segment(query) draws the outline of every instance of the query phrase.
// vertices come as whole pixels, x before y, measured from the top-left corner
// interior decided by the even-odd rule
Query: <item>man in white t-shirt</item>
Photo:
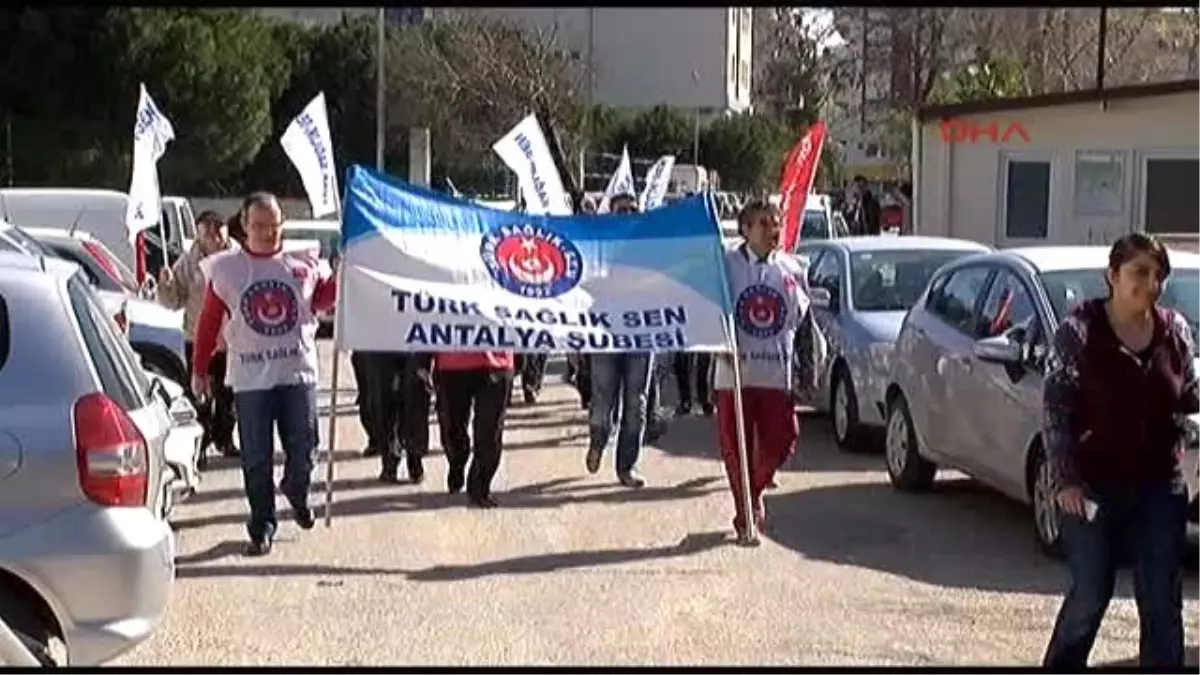
[[[336,279],[322,270],[314,253],[282,251],[282,214],[276,197],[261,191],[245,198],[241,214],[246,233],[245,247],[207,258],[202,265],[209,282],[197,325],[194,351],[193,388],[199,396],[207,394],[211,386],[206,372],[220,334],[227,347],[227,381],[233,390],[241,443],[243,474],[250,510],[248,555],[264,555],[270,552],[276,528],[273,476],[273,438],[277,429],[287,459],[280,488],[292,506],[294,520],[303,530],[311,529],[315,523],[308,502],[313,456],[318,440],[316,396],[317,370],[316,336],[319,312],[333,308],[336,297]]]
[[[809,305],[801,266],[794,258],[778,250],[781,230],[779,209],[764,201],[748,203],[739,216],[739,229],[745,241],[726,251],[725,262],[733,301],[740,360],[744,422],[748,452],[752,514],[745,514],[740,473],[732,356],[725,354],[718,358],[714,381],[718,439],[735,503],[734,527],[742,544],[755,544],[748,536],[747,518],[752,516],[760,529],[765,517],[761,502],[762,492],[771,483],[777,470],[793,452],[799,431],[792,398],[796,364],[796,336],[808,317]]]

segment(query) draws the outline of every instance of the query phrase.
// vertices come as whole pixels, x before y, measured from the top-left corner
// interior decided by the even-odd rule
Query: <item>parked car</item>
[[[147,379],[129,345],[119,336],[78,267],[66,261],[0,252],[0,618],[46,663],[95,666],[119,655],[151,636],[166,611],[174,579],[175,538],[166,519],[164,450],[173,422],[159,399],[160,386]]]
[[[148,370],[161,374],[184,386],[189,386],[184,345],[186,338],[183,328],[183,314],[181,310],[169,310],[152,299],[142,297],[133,275],[105,245],[87,232],[75,232],[46,228],[14,228],[23,231],[40,246],[39,254],[63,258],[79,265],[88,279],[110,306],[114,305],[120,297],[124,299],[124,318],[130,343]]]
[[[934,272],[943,265],[968,255],[991,251],[987,246],[966,240],[928,237],[886,237],[866,236],[800,242],[797,252],[807,269],[814,315],[830,343],[828,370],[819,378],[819,387],[812,402],[818,410],[832,413],[836,441],[840,449],[849,450],[865,448],[870,428],[884,425],[884,398],[890,370],[891,351],[906,313],[923,291]]]
[[[1106,246],[1016,248],[960,260],[938,271],[905,319],[894,349],[891,382],[887,389],[886,464],[891,483],[899,490],[918,491],[930,489],[939,466],[960,470],[1014,499],[1032,505],[1036,539],[1048,553],[1058,550],[1059,522],[1051,471],[1041,442],[1043,377],[1054,330],[1077,303],[1108,294],[1104,276],[1110,250]],[[1175,252],[1171,256],[1173,269],[1160,302],[1183,313],[1196,332],[1200,311],[1200,255]],[[1200,417],[1193,415],[1184,468],[1190,498],[1189,532],[1195,535],[1197,520],[1197,461]]]

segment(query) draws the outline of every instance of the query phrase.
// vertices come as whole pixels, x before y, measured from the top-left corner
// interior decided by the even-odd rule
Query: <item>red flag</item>
[[[784,251],[791,251],[798,239],[801,219],[806,200],[813,183],[826,134],[825,122],[818,121],[790,151],[786,162],[780,187],[783,228],[781,244]]]

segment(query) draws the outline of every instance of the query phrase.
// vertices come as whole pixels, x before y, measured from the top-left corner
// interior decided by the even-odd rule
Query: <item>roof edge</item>
[[[931,121],[981,113],[1051,107],[1074,104],[1162,96],[1191,91],[1200,93],[1200,79],[1188,79],[1101,89],[1093,89],[982,101],[921,107],[917,112],[917,120],[924,124]]]

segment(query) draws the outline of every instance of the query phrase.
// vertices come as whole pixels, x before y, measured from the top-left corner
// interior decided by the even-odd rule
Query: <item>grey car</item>
[[[981,244],[952,238],[869,236],[802,242],[796,252],[806,263],[814,316],[826,335],[830,346],[828,368],[819,381],[819,388],[811,403],[819,410],[832,413],[836,442],[842,450],[866,449],[869,429],[884,425],[884,396],[889,374],[890,355],[905,314],[924,289],[933,273],[944,264],[969,255],[992,250]]]
[[[167,377],[184,387],[190,386],[185,359],[185,335],[183,331],[182,312],[169,310],[153,300],[141,298],[135,277],[103,243],[88,233],[46,228],[12,228],[18,231],[23,231],[41,247],[36,253],[58,257],[77,263],[94,287],[105,294],[121,294],[125,297],[124,312],[129,342],[147,369]]]
[[[891,381],[887,389],[886,464],[891,483],[899,490],[916,491],[930,489],[939,467],[957,469],[1012,498],[1032,505],[1036,541],[1049,553],[1058,551],[1059,516],[1053,497],[1053,476],[1041,445],[1043,375],[1054,330],[1075,304],[1107,293],[1103,272],[1108,263],[1108,246],[1015,248],[959,261],[939,270],[905,319],[894,351]],[[1173,252],[1172,273],[1162,295],[1162,303],[1182,312],[1196,330],[1200,299],[1200,255]],[[1189,531],[1194,533],[1196,520],[1197,470],[1196,416],[1189,420],[1191,431],[1184,466],[1191,503]]]
[[[41,660],[91,666],[114,658],[150,636],[166,612],[174,578],[175,538],[166,520],[164,452],[172,421],[158,387],[151,384],[76,265],[60,260],[0,252],[0,619],[32,647]]]

